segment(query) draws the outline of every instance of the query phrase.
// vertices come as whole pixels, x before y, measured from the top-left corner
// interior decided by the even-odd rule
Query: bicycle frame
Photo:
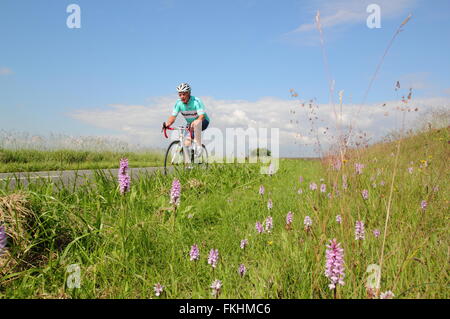
[[[189,157],[189,161],[192,163],[193,159],[189,155],[191,154],[187,154],[189,150],[189,147],[185,145],[185,131],[187,131],[190,133],[191,141],[191,145],[192,147],[193,139],[193,130],[186,126],[178,126],[176,127],[166,127],[163,129],[165,137],[168,138],[167,132],[167,128],[169,130],[176,130],[180,131],[179,137],[179,141],[181,146],[183,149],[184,160],[186,163],[186,155],[188,159]],[[173,163],[176,152],[175,154],[174,152],[172,160],[171,158],[171,163]]]
[[[173,128],[171,127],[166,127],[163,129],[165,137],[168,138],[167,131],[168,130],[176,130],[183,131],[185,130],[190,132],[191,138],[192,140],[193,138],[193,130],[190,130],[189,127],[185,126],[178,126]],[[184,134],[179,134],[181,135],[180,142],[184,140]]]
[[[181,164],[178,156],[182,157],[183,164],[184,166],[188,165],[187,169],[192,169],[194,164],[198,164],[201,168],[208,168],[208,153],[204,144],[199,146],[203,148],[203,152],[200,156],[196,156],[194,150],[192,147],[193,143],[196,143],[194,139],[194,134],[193,129],[186,126],[170,127],[166,127],[164,122],[162,130],[164,132],[164,136],[168,139],[167,130],[176,130],[180,131],[178,139],[172,142],[166,152],[165,160],[164,162],[166,175],[167,173],[167,164],[170,160],[170,165],[176,165]],[[191,143],[189,146],[185,145],[186,136],[189,131],[191,139]],[[173,144],[178,144],[178,147],[171,154],[170,150]]]

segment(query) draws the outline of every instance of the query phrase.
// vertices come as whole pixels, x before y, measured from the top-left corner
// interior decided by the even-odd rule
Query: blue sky
[[[117,123],[98,125],[78,115],[95,110],[100,117],[111,109],[110,105],[139,106],[161,110],[146,128],[154,133],[159,129],[151,126],[165,120],[176,99],[175,86],[186,80],[193,88],[193,94],[226,103],[233,101],[256,103],[267,96],[277,100],[290,100],[289,88],[297,89],[302,99],[317,98],[318,103],[328,103],[328,89],[317,29],[309,30],[307,26],[313,23],[316,10],[320,9],[324,25],[326,48],[332,75],[336,82],[336,90],[345,90],[348,102],[359,103],[383,52],[398,26],[410,12],[414,16],[392,46],[366,102],[377,103],[399,99],[393,88],[397,79],[414,88],[414,97],[422,99],[441,97],[448,98],[450,93],[450,40],[450,2],[445,0],[425,1],[418,0],[376,1],[341,0],[335,1],[269,1],[265,0],[219,1],[138,0],[128,1],[83,0],[61,1],[42,0],[33,2],[21,0],[0,0],[0,128],[42,134],[53,132],[72,134],[127,135],[132,141],[132,132],[117,127]],[[380,3],[382,28],[370,30],[366,25],[366,8],[368,3]],[[68,29],[66,7],[73,2],[81,7],[81,29]],[[231,115],[212,111],[218,121]],[[253,112],[249,109],[246,116],[251,118]]]

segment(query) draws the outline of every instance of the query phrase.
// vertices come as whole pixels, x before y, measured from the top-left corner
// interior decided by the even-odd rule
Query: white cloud
[[[202,98],[206,106],[206,110],[211,119],[210,127],[219,128],[225,136],[225,129],[230,127],[253,128],[280,128],[280,148],[281,156],[312,156],[317,137],[323,147],[333,142],[333,137],[337,132],[336,117],[332,106],[325,104],[320,104],[311,108],[307,102],[303,105],[299,100],[287,100],[269,97],[262,98],[256,101],[236,100],[219,100],[206,96]],[[110,105],[105,109],[80,109],[68,115],[95,127],[118,131],[116,137],[120,137],[128,142],[160,148],[164,148],[168,141],[162,136],[160,129],[163,121],[167,120],[177,96],[166,96],[152,99],[150,105]],[[397,129],[401,126],[399,112],[396,108],[403,103],[396,101],[387,101],[370,105],[344,104],[342,108],[341,126],[347,128],[352,120],[355,129],[365,132],[375,140],[382,137],[392,130]],[[413,111],[406,114],[407,127],[413,125],[420,115],[431,107],[450,107],[450,98],[411,99],[409,105],[412,109],[419,108],[418,112]],[[185,122],[180,114],[175,125],[181,125]],[[309,113],[314,109],[314,114]]]
[[[11,69],[9,68],[4,67],[0,67],[0,75],[9,75],[13,73]]]
[[[342,24],[351,23],[356,23],[364,20],[364,15],[360,13],[344,10],[338,10],[338,11],[329,16],[321,17],[320,21],[323,29],[331,27]],[[306,32],[314,30],[317,28],[315,23],[305,23],[307,24],[302,24],[297,28],[290,32],[297,33],[302,32]]]
[[[411,88],[414,90],[419,90],[428,89],[433,86],[430,81],[429,79],[430,75],[430,72],[418,72],[416,73],[410,73],[400,76],[399,81],[402,88],[407,89]]]
[[[319,1],[314,1],[309,7],[307,11],[307,20],[294,29],[280,36],[285,40],[290,41],[299,40],[299,36],[302,44],[318,44],[318,33],[315,20],[317,11],[320,11],[320,22],[323,30],[328,29],[335,31],[340,28],[358,24],[366,28],[366,21],[370,13],[366,12],[367,6],[374,3],[380,5],[381,15],[381,25],[385,19],[399,18],[404,14],[404,18],[414,6],[417,0],[379,0],[375,1],[371,0],[342,0],[328,1],[323,0]]]

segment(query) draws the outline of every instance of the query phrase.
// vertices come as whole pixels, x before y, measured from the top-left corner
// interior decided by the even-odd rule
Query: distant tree
[[[271,151],[266,148],[257,148],[253,150],[252,149],[251,156],[258,156],[256,157],[265,156],[271,156]]]

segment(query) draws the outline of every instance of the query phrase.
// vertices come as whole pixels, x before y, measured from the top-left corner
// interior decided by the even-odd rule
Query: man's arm
[[[173,109],[171,116],[169,116],[167,123],[166,121],[166,126],[171,126],[175,121],[178,114],[180,110],[178,105],[178,101],[177,101],[174,106]]]
[[[173,115],[169,117],[167,123],[166,121],[166,126],[170,126],[175,122],[176,118],[176,116],[173,116]]]
[[[197,103],[198,101],[197,107],[197,111],[199,115],[199,117],[191,124],[195,124],[200,123],[204,120],[205,116],[205,107],[202,101],[198,98],[197,99]]]
[[[192,120],[191,127],[196,125],[200,125],[203,121],[203,119],[206,117],[202,114],[201,116],[200,114],[193,122]]]
[[[202,114],[197,118],[197,119],[192,122],[193,125],[194,123],[194,125],[198,123],[201,123],[203,120],[205,116]]]

